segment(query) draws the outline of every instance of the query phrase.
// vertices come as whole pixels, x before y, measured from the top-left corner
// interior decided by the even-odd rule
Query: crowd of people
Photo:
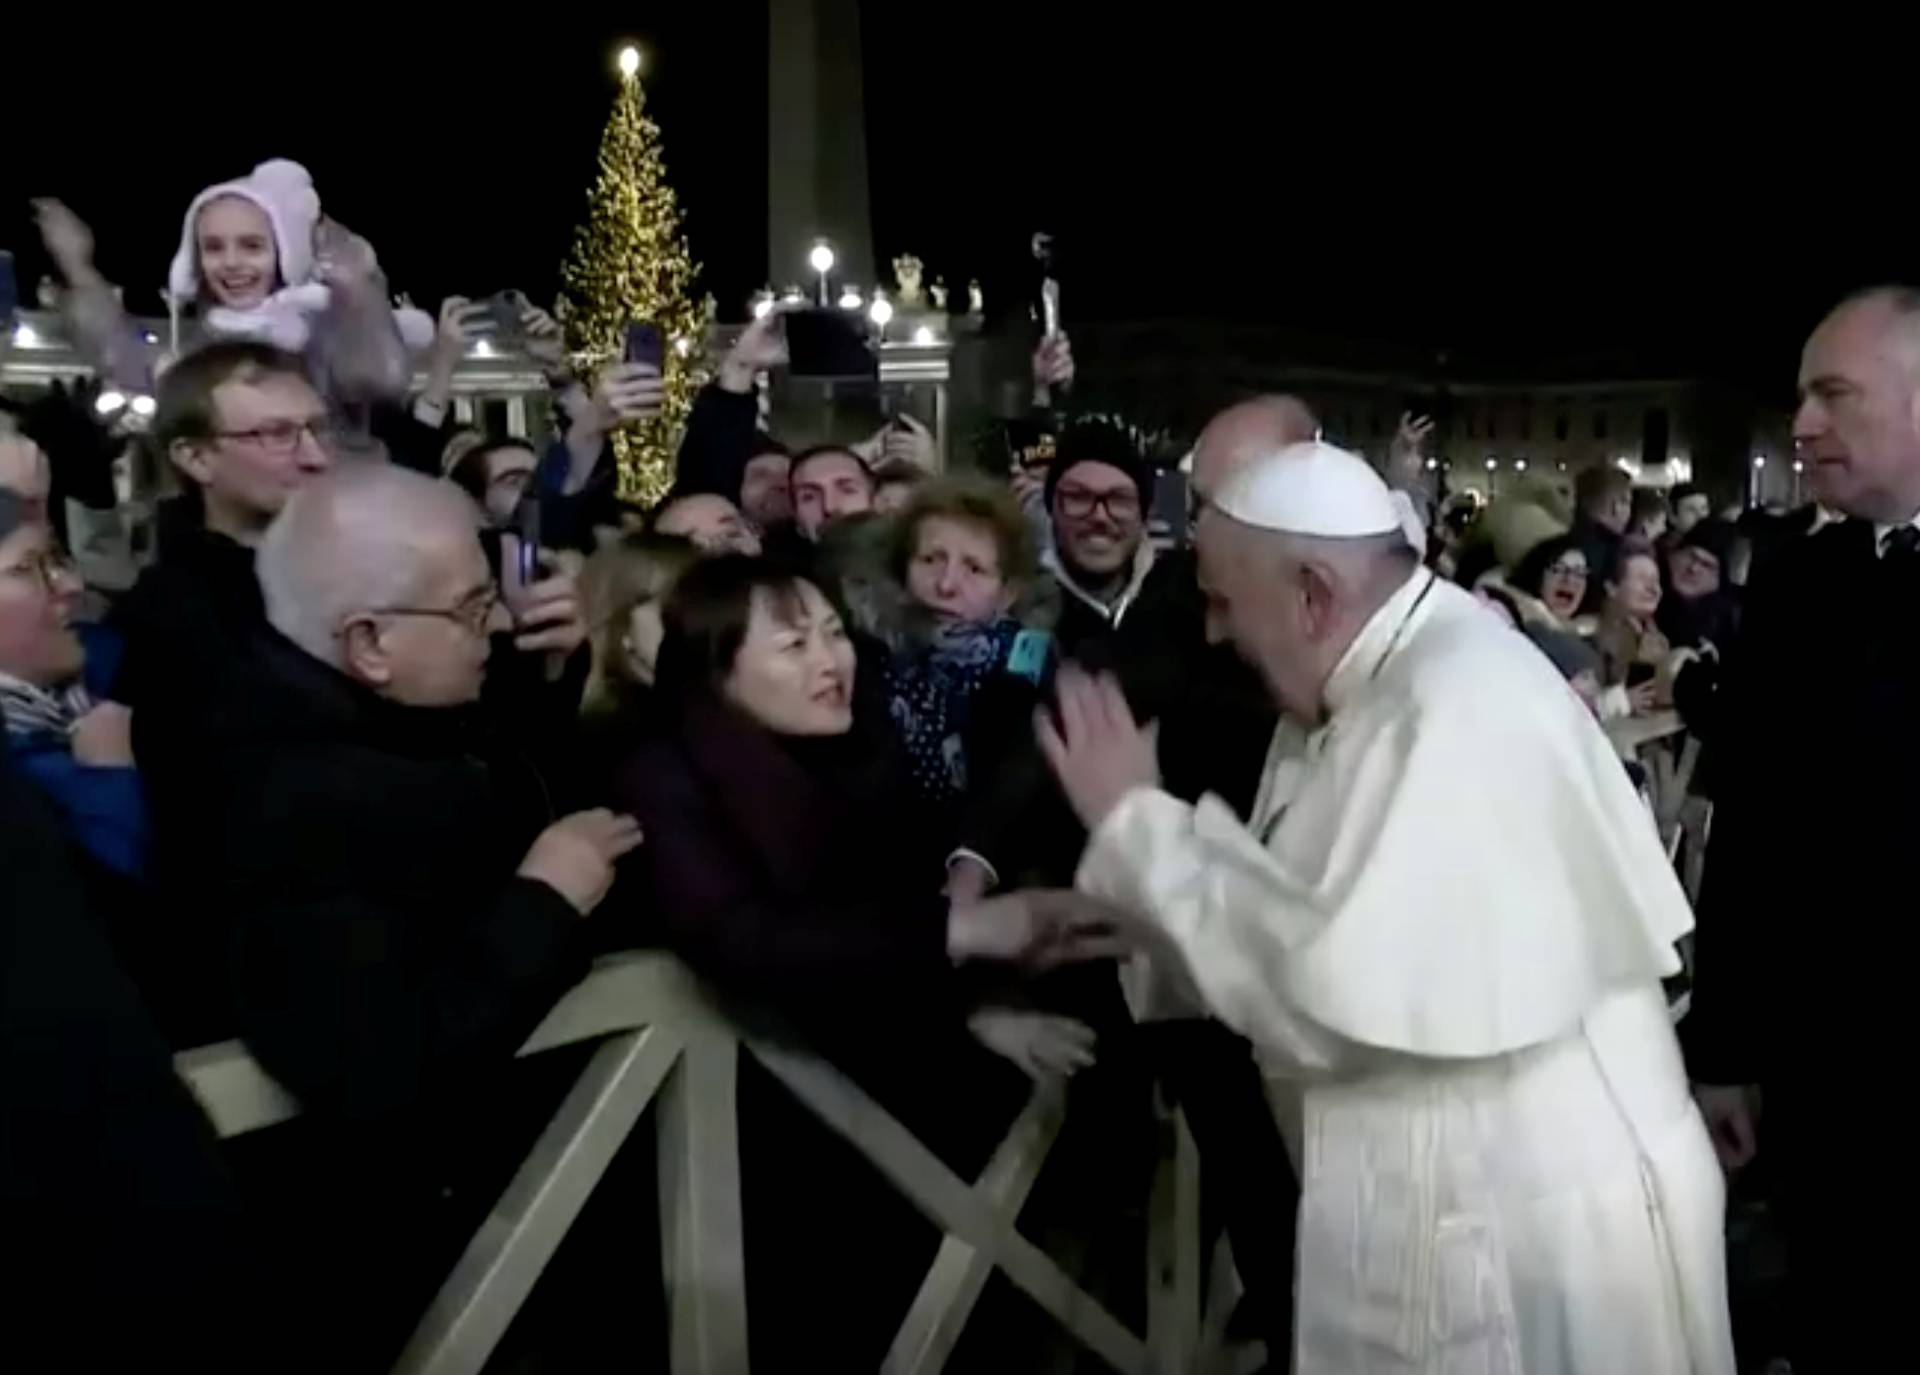
[[[0,709],[5,709],[8,888],[21,932],[8,965],[8,1207],[114,1215],[98,1247],[50,1252],[202,1353],[214,1339],[181,1315],[262,1257],[272,1320],[327,1328],[315,1368],[374,1369],[391,1356],[511,1164],[513,1052],[599,952],[665,946],[737,1004],[825,1052],[964,1173],[979,1167],[1033,1081],[1076,1080],[1110,1123],[1144,1122],[1146,1096],[1094,1085],[1158,1083],[1187,1110],[1261,1337],[1308,1369],[1439,1368],[1362,1365],[1324,1326],[1337,1278],[1312,1240],[1326,1149],[1379,1150],[1364,1134],[1289,1143],[1267,1098],[1278,1043],[1318,1074],[1373,1075],[1377,1056],[1501,1056],[1562,1032],[1586,1005],[1502,987],[1510,1018],[1423,1001],[1405,1033],[1386,1011],[1302,991],[1310,1032],[1260,1003],[1294,976],[1273,962],[1221,976],[1184,941],[1228,941],[1207,905],[1246,890],[1277,913],[1295,898],[1230,843],[1188,860],[1210,827],[1265,818],[1252,850],[1297,848],[1313,792],[1274,804],[1285,747],[1366,696],[1347,669],[1380,614],[1423,628],[1460,614],[1418,588],[1452,581],[1482,604],[1467,640],[1504,623],[1494,678],[1578,707],[1518,713],[1588,784],[1556,824],[1592,804],[1627,833],[1628,770],[1594,765],[1601,723],[1672,710],[1704,746],[1717,822],[1686,1042],[1728,1167],[1769,1158],[1799,1277],[1819,1273],[1853,1236],[1827,1212],[1837,1151],[1818,1125],[1854,1032],[1810,1031],[1783,1006],[1798,961],[1864,1042],[1885,1010],[1845,990],[1864,974],[1776,910],[1866,911],[1892,895],[1870,856],[1892,854],[1909,802],[1851,820],[1914,665],[1896,628],[1920,499],[1920,298],[1888,289],[1847,301],[1810,343],[1797,425],[1823,505],[1810,520],[1717,511],[1706,490],[1641,491],[1611,466],[1524,483],[1487,504],[1424,489],[1430,426],[1410,415],[1382,477],[1354,475],[1299,398],[1257,396],[1211,419],[1184,465],[1199,544],[1149,539],[1156,457],[1125,421],[1037,404],[998,465],[941,472],[925,427],[901,416],[872,436],[793,451],[765,428],[760,382],[786,362],[777,312],[746,327],[691,408],[671,493],[644,512],[619,500],[611,434],[660,406],[661,379],[642,363],[575,377],[551,315],[521,301],[520,335],[552,384],[561,433],[549,447],[452,423],[452,371],[494,310],[454,297],[436,321],[392,304],[371,246],[325,216],[303,168],[277,161],[193,199],[173,263],[171,360],[156,374],[93,259],[91,231],[57,201],[37,206],[68,317],[100,380],[20,405],[0,438]],[[235,1035],[304,1106],[298,1133],[216,1152],[164,1055]],[[1665,861],[1637,840],[1568,864],[1602,928],[1639,903],[1652,915],[1593,959],[1602,979],[1658,987],[1685,904],[1628,866]],[[852,1244],[825,1266],[788,1254],[777,1301],[755,1306],[756,1356],[858,1348],[858,1330],[818,1319],[860,1264]],[[1337,868],[1375,827],[1457,837],[1459,864],[1522,817],[1356,815],[1355,788],[1311,835]],[[1119,931],[1129,906],[1162,912],[1190,965],[1187,1016],[1141,1024],[1143,959]],[[1386,542],[1384,562],[1288,555],[1301,639],[1284,654],[1248,598],[1281,595],[1262,550],[1226,528],[1288,540]],[[1548,1338],[1522,1324],[1528,1371],[1630,1366],[1533,1362],[1546,1347],[1598,1351],[1608,1300],[1589,1294]],[[1139,755],[1120,719],[1154,722],[1142,778],[1188,810],[1148,817],[1100,772]],[[1828,1270],[1783,1344],[1811,1369],[1835,1331]],[[1071,346],[1053,334],[1033,354],[1035,402],[1071,396]],[[147,433],[130,439],[91,403],[107,384],[155,397]],[[1769,735],[1810,710],[1841,737],[1828,749],[1779,751]],[[1690,1313],[1683,1369],[1718,1369],[1717,1316]],[[1557,968],[1507,968],[1503,935],[1475,948],[1519,983],[1555,984]],[[747,1170],[779,1172],[786,1150],[747,1140]],[[1307,683],[1307,651],[1365,607]],[[1153,855],[1189,874],[1185,888],[1128,868]],[[1477,950],[1430,951],[1435,982]],[[1680,1261],[1684,1304],[1714,1288]],[[1879,525],[1881,570],[1851,547]],[[1445,854],[1420,882],[1449,901]]]

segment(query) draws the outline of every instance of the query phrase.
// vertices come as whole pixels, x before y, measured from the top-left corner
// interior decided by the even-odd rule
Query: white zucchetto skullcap
[[[1353,538],[1400,532],[1417,555],[1425,552],[1425,530],[1409,498],[1391,489],[1364,457],[1316,440],[1292,445],[1249,461],[1225,481],[1211,504],[1236,521],[1257,528],[1312,537]]]

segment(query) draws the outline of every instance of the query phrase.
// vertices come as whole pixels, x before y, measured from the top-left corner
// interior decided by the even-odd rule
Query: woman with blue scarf
[[[909,753],[914,783],[925,798],[948,815],[956,814],[973,781],[983,776],[1010,732],[1027,730],[1040,685],[1050,666],[1052,636],[1022,623],[1015,608],[1029,602],[1039,580],[1033,533],[1007,489],[989,480],[958,475],[923,483],[896,521],[890,557],[891,570],[904,594],[904,606],[888,636],[891,652],[886,677],[891,718]]]

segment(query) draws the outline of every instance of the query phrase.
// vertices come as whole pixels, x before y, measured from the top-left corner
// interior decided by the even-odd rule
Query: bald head
[[[1816,497],[1825,505],[1856,517],[1886,524],[1906,523],[1920,513],[1920,289],[1881,286],[1844,300],[1815,330],[1803,352],[1799,379],[1800,403],[1794,420],[1794,440]]]
[[[1201,504],[1211,499],[1232,473],[1254,458],[1294,444],[1312,441],[1320,430],[1317,419],[1303,401],[1291,395],[1271,393],[1234,405],[1216,415],[1202,432],[1194,448],[1190,487]]]
[[[383,464],[355,464],[318,476],[291,496],[262,539],[256,566],[270,624],[310,654],[335,667],[344,667],[347,648],[342,626],[356,614],[385,608],[433,606],[435,594],[446,593],[449,608],[475,582],[490,586],[491,578],[478,541],[474,506],[456,486]]]

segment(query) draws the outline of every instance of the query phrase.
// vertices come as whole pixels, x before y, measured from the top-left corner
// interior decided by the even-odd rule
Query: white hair
[[[256,570],[270,624],[306,652],[337,668],[343,665],[343,646],[339,632],[348,616],[371,609],[404,604],[416,596],[427,575],[429,556],[447,541],[473,537],[477,524],[471,502],[450,484],[383,464],[355,463],[317,477],[293,495],[265,533],[257,553]]]

